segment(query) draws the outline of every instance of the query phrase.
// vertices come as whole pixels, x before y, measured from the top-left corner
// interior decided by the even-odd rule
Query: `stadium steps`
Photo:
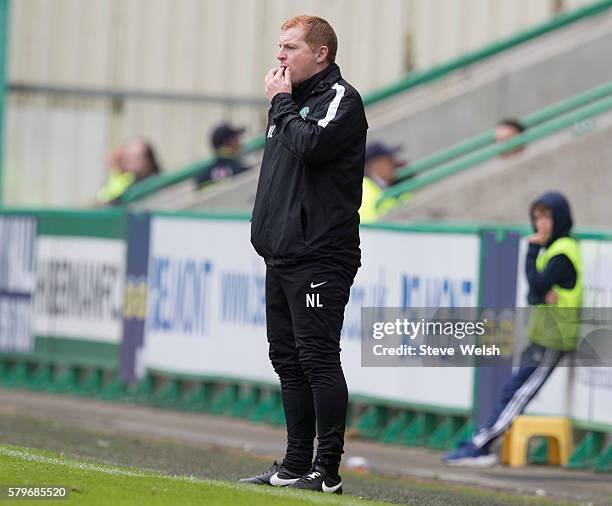
[[[426,71],[409,74],[405,79],[364,98],[370,123],[369,140],[379,139],[403,145],[407,156],[412,159],[419,158],[484,130],[506,115],[516,116],[545,106],[601,83],[612,79],[612,67],[600,63],[607,61],[609,49],[612,45],[612,1],[603,1],[558,17],[544,24]],[[205,162],[199,162],[179,171],[159,176],[135,185],[125,194],[125,202],[135,209],[226,209],[251,211],[257,178],[257,171],[236,180],[224,182],[217,188],[194,192],[193,176]],[[263,140],[262,136],[249,141],[247,148],[253,165],[259,165]]]
[[[612,80],[612,67],[604,64],[609,58],[609,52],[612,45],[612,12],[597,17],[583,20],[501,53],[496,56],[454,72],[446,78],[416,89],[395,95],[371,107],[367,112],[370,125],[369,139],[402,145],[408,158],[415,160],[491,128],[503,117],[519,117],[584,91],[601,83]]]
[[[575,222],[584,227],[609,226],[607,202],[612,188],[609,161],[612,157],[612,95],[535,127],[503,144],[492,144],[449,162],[422,172],[413,178],[388,190],[385,196],[394,196],[407,191],[414,192],[412,200],[385,214],[384,221],[451,220],[455,222],[468,221],[507,223],[521,223],[525,221],[529,204],[537,195],[550,190],[559,190],[567,195],[572,205]],[[524,150],[507,158],[497,156],[502,150],[519,146],[528,142]]]

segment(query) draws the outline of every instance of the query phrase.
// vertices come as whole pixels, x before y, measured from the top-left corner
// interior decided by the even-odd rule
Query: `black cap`
[[[211,135],[211,143],[214,149],[217,149],[221,146],[227,141],[244,133],[246,128],[235,128],[228,124],[225,123],[220,125],[215,128]]]
[[[388,156],[395,159],[396,154],[401,151],[402,147],[400,146],[395,146],[391,147],[381,142],[372,142],[366,146],[365,161],[366,163],[375,158],[383,156]],[[405,162],[397,160],[399,166],[405,165]]]

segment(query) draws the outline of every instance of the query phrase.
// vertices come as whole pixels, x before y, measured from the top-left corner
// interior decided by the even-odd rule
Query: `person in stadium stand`
[[[408,164],[396,156],[402,148],[400,146],[392,147],[380,142],[375,142],[367,145],[365,159],[365,176],[363,182],[363,192],[362,203],[359,212],[362,223],[369,223],[375,221],[400,202],[406,202],[409,198],[409,194],[402,194],[401,199],[393,198],[387,198],[380,202],[379,200],[384,190],[395,182],[395,172],[400,168]]]
[[[576,347],[579,329],[580,309],[582,302],[582,264],[577,241],[571,237],[572,219],[568,202],[562,194],[550,191],[535,200],[530,209],[530,215],[535,234],[529,236],[529,246],[525,262],[526,276],[529,284],[528,303],[535,307],[532,312],[527,332],[530,343],[522,353],[520,365],[507,382],[493,411],[485,423],[469,441],[462,442],[459,447],[443,457],[444,463],[451,466],[466,466],[473,467],[494,465],[498,458],[491,450],[491,444],[508,429],[515,418],[523,412],[529,402],[538,392],[565,354]]]
[[[106,158],[109,169],[108,179],[97,195],[97,205],[113,205],[121,203],[121,196],[131,185],[154,175],[158,175],[161,171],[153,146],[142,138],[136,138],[124,142],[118,147],[108,153]]]
[[[338,473],[343,447],[348,398],[347,387],[340,361],[340,334],[351,285],[361,263],[358,210],[361,204],[367,124],[363,103],[359,93],[343,79],[336,63],[337,37],[327,21],[315,16],[296,16],[282,24],[278,55],[279,67],[271,69],[265,77],[265,94],[270,103],[266,143],[252,217],[251,242],[266,264],[266,309],[269,356],[280,381],[287,428],[287,446],[284,459],[259,475],[241,480],[243,482],[305,489],[342,494],[342,482]],[[313,462],[313,446],[315,434],[318,438],[317,452]]]
[[[516,136],[521,134],[526,130],[526,126],[519,120],[514,118],[507,118],[500,121],[495,128],[494,133],[495,141],[499,143],[504,142]],[[509,157],[524,150],[524,145],[505,152],[500,155],[503,159]]]
[[[215,153],[215,160],[209,165],[207,164],[196,177],[196,182],[199,188],[211,183],[217,182],[248,170],[250,167],[244,166],[240,158],[241,146],[240,137],[244,134],[245,128],[238,128],[226,123],[222,123],[215,128],[211,135],[210,141]]]

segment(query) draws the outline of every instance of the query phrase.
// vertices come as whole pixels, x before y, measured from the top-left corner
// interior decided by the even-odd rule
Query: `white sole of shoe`
[[[492,454],[476,457],[470,457],[461,459],[457,459],[448,461],[444,461],[444,464],[451,467],[465,467],[480,468],[493,467],[498,463],[498,459],[497,455]]]

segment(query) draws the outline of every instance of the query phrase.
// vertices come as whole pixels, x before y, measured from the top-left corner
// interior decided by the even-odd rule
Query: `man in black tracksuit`
[[[286,456],[281,464],[276,463],[268,470],[243,482],[298,488],[338,493],[342,491],[338,469],[343,449],[348,392],[340,361],[340,334],[351,285],[360,263],[358,210],[361,202],[367,124],[362,101],[357,91],[343,79],[335,62],[335,35],[327,22],[317,17],[299,16],[283,24],[279,56],[281,67],[270,71],[266,78],[266,93],[270,102],[266,144],[252,217],[251,242],[266,264],[266,309],[269,356],[280,381],[288,434]],[[318,434],[317,457],[312,461],[314,437]]]

